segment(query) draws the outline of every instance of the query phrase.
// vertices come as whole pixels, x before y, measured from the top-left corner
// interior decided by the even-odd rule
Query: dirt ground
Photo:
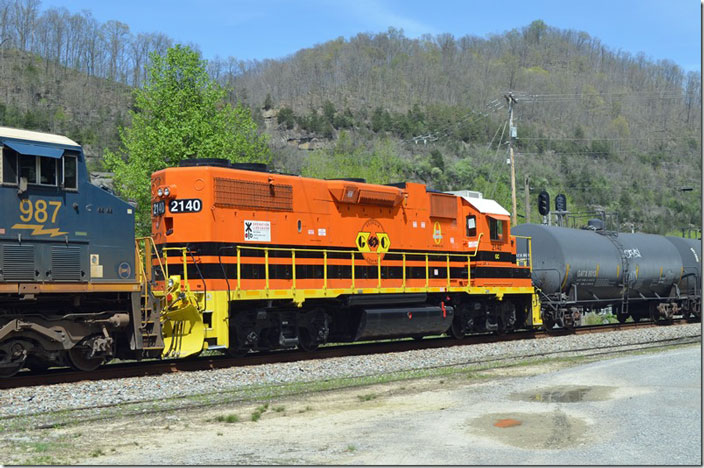
[[[296,464],[486,464],[492,462],[481,454],[496,447],[512,454],[537,450],[582,450],[596,439],[607,440],[611,435],[607,426],[595,434],[596,418],[587,405],[597,405],[649,393],[646,388],[568,384],[532,388],[519,382],[551,375],[575,363],[553,362],[428,378],[287,397],[275,401],[233,404],[212,408],[155,414],[9,434],[13,437],[0,443],[0,453],[10,456],[2,463],[120,465],[244,464],[249,465]],[[501,392],[502,405],[492,401],[491,394]],[[498,458],[494,463],[517,463],[521,461]],[[581,401],[581,407],[569,406],[572,401]]]

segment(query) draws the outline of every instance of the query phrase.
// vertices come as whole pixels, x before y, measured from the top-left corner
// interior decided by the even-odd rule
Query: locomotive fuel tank
[[[513,232],[519,236],[530,237],[533,263],[532,277],[535,286],[548,295],[562,292],[572,297],[576,290],[577,300],[583,301],[616,299],[622,297],[623,288],[627,286],[629,296],[635,298],[668,296],[674,284],[679,280],[683,265],[678,248],[663,236],[638,233],[633,234],[623,233],[616,234],[603,231],[574,229],[532,224],[525,224],[516,227]],[[518,258],[527,257],[528,247],[527,239],[518,239]]]

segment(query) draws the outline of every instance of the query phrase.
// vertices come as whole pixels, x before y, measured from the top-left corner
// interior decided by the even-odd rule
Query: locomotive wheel
[[[12,377],[18,373],[21,369],[23,366],[23,364],[16,364],[18,365],[14,365],[5,367],[0,367],[0,378],[8,378]]]
[[[543,319],[543,326],[545,329],[545,330],[549,331],[553,329],[555,324],[555,321],[551,319]]]
[[[37,358],[32,356],[26,359],[26,367],[33,371],[45,371],[52,365],[51,363]]]
[[[76,370],[87,372],[90,372],[95,370],[102,365],[104,361],[104,357],[94,357],[92,358],[88,357],[90,350],[86,347],[78,345],[70,349],[66,353],[66,357],[70,366]]]
[[[314,351],[318,349],[319,343],[312,339],[310,332],[307,328],[299,328],[299,338],[298,347],[304,351],[309,352]]]
[[[465,336],[465,332],[462,326],[462,324],[457,321],[453,320],[452,324],[449,330],[448,331],[448,335],[457,340],[462,340]]]

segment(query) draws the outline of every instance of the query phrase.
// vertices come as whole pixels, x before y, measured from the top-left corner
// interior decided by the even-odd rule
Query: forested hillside
[[[538,20],[525,27],[488,37],[440,35],[411,39],[398,30],[339,39],[305,49],[283,59],[244,63],[233,58],[209,60],[209,74],[230,90],[229,100],[250,105],[262,131],[269,133],[275,169],[322,177],[364,177],[373,182],[416,180],[440,190],[476,189],[510,207],[505,94],[511,90],[516,97],[518,213],[524,216],[523,177],[530,177],[533,222],[538,219],[535,197],[540,190],[567,194],[570,211],[602,208],[619,213],[623,228],[662,233],[701,224],[701,74],[683,71],[676,64],[616,51],[584,32],[556,29]],[[127,26],[114,20],[100,25],[87,11],[77,15],[56,8],[41,12],[38,0],[0,0],[0,124],[64,133],[87,145],[90,153],[100,157],[104,149],[117,147],[118,126],[125,125],[132,104],[131,88],[143,84],[150,52],[163,53],[173,42],[161,33],[132,35]]]

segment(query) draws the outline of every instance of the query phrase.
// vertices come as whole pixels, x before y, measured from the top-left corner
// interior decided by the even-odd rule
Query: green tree
[[[277,122],[282,125],[287,129],[293,129],[295,125],[296,119],[294,112],[291,108],[286,106],[280,109],[277,115]]]
[[[267,93],[264,102],[263,107],[265,110],[269,110],[272,108],[273,104],[271,96],[269,93]]]
[[[120,127],[121,145],[117,152],[106,150],[105,159],[108,168],[114,172],[115,187],[121,195],[138,202],[136,222],[138,233],[145,234],[150,230],[150,177],[152,172],[178,164],[181,160],[189,158],[225,158],[231,161],[268,162],[270,155],[266,138],[258,133],[249,109],[241,104],[233,107],[225,101],[227,92],[211,79],[206,72],[205,63],[195,51],[188,47],[178,45],[167,50],[164,57],[153,52],[147,80],[143,89],[137,88],[134,92],[135,103],[134,110],[130,110],[131,126]]]

